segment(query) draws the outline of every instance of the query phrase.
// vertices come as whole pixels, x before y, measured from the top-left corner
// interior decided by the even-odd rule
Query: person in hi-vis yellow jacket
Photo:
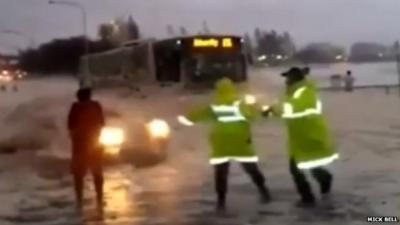
[[[184,116],[179,116],[178,119],[183,125],[192,126],[194,123],[203,121],[212,123],[212,128],[209,137],[209,139],[212,150],[210,154],[210,164],[215,167],[215,180],[216,190],[218,197],[217,210],[224,210],[226,196],[229,167],[230,161],[236,161],[240,163],[245,171],[256,185],[260,193],[262,202],[266,203],[270,201],[270,196],[269,191],[265,184],[265,178],[257,166],[258,158],[255,152],[251,132],[251,121],[261,116],[261,110],[257,110],[253,105],[245,103],[239,98],[235,87],[232,81],[224,77],[216,83],[214,100],[210,105],[202,106],[197,109],[191,111]]]
[[[306,73],[309,69],[302,70],[296,67],[281,75],[286,78],[286,95],[283,101],[274,105],[267,111],[274,115],[282,118],[286,121],[288,136],[288,143],[290,162],[290,170],[301,199],[296,205],[300,207],[313,207],[315,204],[315,199],[310,186],[306,178],[305,174],[308,169],[316,179],[320,185],[320,191],[323,197],[328,196],[331,190],[333,176],[326,167],[339,157],[332,141],[324,118],[322,112],[322,103],[319,98],[317,89],[314,83],[306,78]]]

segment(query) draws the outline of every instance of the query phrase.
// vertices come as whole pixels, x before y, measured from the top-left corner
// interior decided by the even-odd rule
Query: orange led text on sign
[[[194,44],[193,42],[194,47],[215,47],[215,48],[219,47],[219,40],[215,39],[206,39],[208,40],[200,39],[194,39]]]
[[[220,41],[217,39],[194,39],[193,46],[196,47],[211,47],[216,48],[220,47]],[[233,47],[233,43],[231,38],[226,38],[222,39],[222,47],[225,48],[231,48]]]
[[[232,39],[230,38],[224,38],[222,42],[222,47],[226,48],[230,48],[233,47]]]

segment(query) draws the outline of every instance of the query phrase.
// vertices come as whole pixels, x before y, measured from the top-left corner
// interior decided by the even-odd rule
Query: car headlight
[[[169,137],[170,133],[170,128],[167,122],[163,120],[159,119],[155,119],[153,120],[147,124],[147,129],[152,138],[159,138],[164,139]]]
[[[120,148],[123,143],[124,143],[125,139],[125,137],[124,130],[120,128],[114,127],[104,127],[101,131],[101,133],[99,139],[100,144],[104,146],[105,152],[111,154],[117,154],[120,152]]]

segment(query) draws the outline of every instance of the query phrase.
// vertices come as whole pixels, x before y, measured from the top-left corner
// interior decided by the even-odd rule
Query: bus
[[[154,44],[155,66],[156,64],[156,79],[160,82],[177,82],[181,83],[186,87],[192,88],[199,87],[212,87],[215,81],[223,77],[227,77],[231,79],[235,82],[242,82],[247,80],[247,65],[246,54],[243,49],[243,40],[240,36],[220,35],[197,35],[195,36],[179,37],[159,41]]]
[[[224,35],[198,35],[194,36],[178,37],[168,39],[158,40],[148,40],[128,42],[118,48],[105,52],[94,54],[87,56],[90,64],[91,80],[102,80],[104,83],[111,84],[113,80],[119,80],[120,85],[126,85],[133,84],[137,86],[144,82],[149,82],[167,83],[181,85],[185,88],[208,88],[213,87],[214,82],[222,77],[227,77],[231,79],[235,82],[242,82],[247,80],[247,61],[243,46],[243,40],[240,36]]]

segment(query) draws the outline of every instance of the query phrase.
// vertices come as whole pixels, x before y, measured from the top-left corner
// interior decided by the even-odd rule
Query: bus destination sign
[[[232,38],[224,38],[220,39],[212,38],[206,39],[197,38],[193,39],[193,47],[198,48],[232,48],[233,46],[233,42]]]

